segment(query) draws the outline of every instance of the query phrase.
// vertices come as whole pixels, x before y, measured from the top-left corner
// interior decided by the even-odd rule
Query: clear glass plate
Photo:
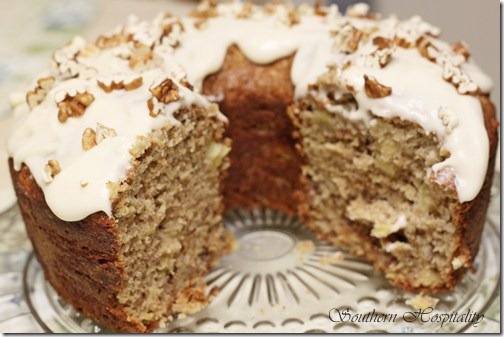
[[[158,328],[156,332],[410,332],[446,332],[499,331],[499,322],[487,316],[475,326],[470,322],[453,322],[449,323],[412,321],[412,316],[406,313],[415,311],[404,302],[415,295],[394,288],[366,262],[355,258],[320,240],[297,219],[269,209],[262,209],[249,212],[239,210],[226,214],[224,222],[239,241],[238,248],[230,255],[223,258],[219,266],[206,277],[208,288],[218,287],[219,291],[208,307],[197,314],[177,318],[165,326]],[[80,314],[62,300],[45,280],[40,265],[30,250],[30,245],[24,233],[24,227],[18,209],[14,207],[0,216],[0,332],[108,332],[104,328]],[[500,277],[499,230],[500,196],[496,188],[475,265],[476,272],[468,273],[453,292],[435,296],[440,300],[430,318],[435,314],[472,313],[484,314],[499,294]],[[348,309],[350,314],[365,314],[374,310],[375,314],[398,314],[392,322],[334,322],[329,319],[329,311],[334,308],[342,311]]]

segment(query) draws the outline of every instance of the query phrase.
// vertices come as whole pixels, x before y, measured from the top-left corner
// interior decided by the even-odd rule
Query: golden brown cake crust
[[[84,314],[95,319],[101,323],[114,330],[134,332],[143,331],[142,326],[133,322],[127,322],[125,314],[116,298],[123,273],[123,267],[117,260],[118,247],[115,223],[103,212],[93,214],[80,221],[70,222],[63,221],[53,214],[46,202],[42,191],[33,178],[29,170],[24,164],[19,171],[14,170],[12,158],[9,162],[11,175],[17,196],[19,207],[25,223],[28,235],[33,244],[35,254],[42,265],[46,278],[62,298]]]
[[[489,159],[487,172],[483,186],[476,198],[470,202],[460,204],[455,213],[454,220],[460,232],[460,253],[470,258],[470,262],[474,261],[479,249],[481,237],[486,219],[487,210],[490,200],[490,195],[494,174],[497,147],[498,143],[498,133],[499,123],[496,118],[496,114],[495,107],[486,95],[481,95],[480,100],[483,110],[485,126],[489,140]],[[461,271],[456,271],[454,281],[451,288],[455,286],[458,281],[465,273],[462,269]]]

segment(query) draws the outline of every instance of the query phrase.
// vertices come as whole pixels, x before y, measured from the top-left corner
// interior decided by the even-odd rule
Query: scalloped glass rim
[[[373,310],[384,313],[400,313],[411,309],[403,302],[412,296],[391,286],[365,262],[345,254],[344,260],[330,258],[339,254],[337,248],[315,238],[312,232],[296,219],[270,209],[259,209],[251,212],[240,210],[226,214],[224,223],[240,241],[239,248],[230,255],[223,258],[221,264],[207,276],[208,290],[217,285],[221,290],[207,308],[191,316],[180,317],[155,331],[160,333],[173,332],[373,332],[461,332],[470,328],[471,324],[452,323],[443,325],[424,323],[420,324],[408,323],[400,318],[392,324],[354,323],[333,323],[328,318],[328,311],[332,308],[350,308],[353,313],[365,313]],[[435,309],[445,312],[463,311],[469,308],[481,314],[485,312],[499,292],[500,278],[499,234],[493,221],[487,221],[481,242],[480,251],[476,260],[477,272],[467,274],[454,292],[436,296],[440,301]],[[46,332],[110,332],[76,311],[62,300],[44,279],[42,269],[31,253],[24,270],[23,286],[27,304],[35,319]]]

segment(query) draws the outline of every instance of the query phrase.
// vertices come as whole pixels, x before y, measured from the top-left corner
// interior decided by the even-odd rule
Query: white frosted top
[[[330,66],[338,92],[352,92],[360,108],[350,116],[369,125],[375,117],[396,117],[417,123],[428,133],[435,133],[451,157],[431,168],[439,184],[452,180],[455,184],[460,202],[471,201],[481,189],[487,168],[489,147],[480,102],[474,94],[491,90],[491,82],[471,60],[453,51],[451,46],[434,38],[440,32],[417,17],[402,22],[393,17],[383,20],[368,19],[367,6],[354,6],[345,17],[335,7],[314,9],[306,5],[294,10],[282,5],[255,8],[237,2],[215,7],[205,4],[199,9],[216,17],[176,19],[162,14],[151,23],[141,22],[132,17],[126,26],[100,38],[96,46],[77,38],[68,46],[54,54],[52,70],[40,77],[46,81],[35,83],[28,98],[31,110],[26,102],[13,102],[18,122],[8,142],[8,149],[17,170],[25,162],[43,191],[50,209],[64,221],[77,221],[99,210],[111,215],[110,193],[106,183],[121,181],[130,167],[132,156],[129,152],[138,137],[166,124],[178,124],[171,114],[181,107],[191,105],[206,106],[210,102],[198,93],[206,76],[219,70],[230,45],[235,44],[252,62],[266,64],[295,53],[291,74],[296,99],[310,94],[308,85],[317,83]],[[387,96],[372,99],[366,92],[364,76],[392,90]],[[83,114],[61,118],[62,102],[74,102],[84,98]],[[155,95],[155,89],[168,79],[179,95],[165,102]],[[85,132],[95,132],[97,140],[89,149],[82,144]],[[394,42],[386,47],[377,48],[376,37]],[[421,36],[428,43],[422,55],[416,43]],[[56,161],[59,167],[56,171],[48,161]],[[194,91],[188,89],[187,81],[195,87]]]

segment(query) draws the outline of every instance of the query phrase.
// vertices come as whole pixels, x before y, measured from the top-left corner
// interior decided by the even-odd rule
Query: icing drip
[[[26,163],[43,192],[50,209],[63,220],[77,221],[99,210],[112,215],[108,183],[121,181],[131,166],[131,149],[138,137],[164,125],[178,123],[171,115],[179,108],[191,105],[207,106],[211,101],[199,94],[205,77],[221,69],[228,48],[235,44],[253,62],[264,65],[294,54],[291,76],[297,99],[311,94],[310,85],[330,82],[338,95],[352,93],[359,108],[344,112],[345,116],[369,125],[376,116],[387,118],[397,117],[417,123],[428,133],[435,133],[450,157],[432,167],[437,182],[442,184],[453,179],[461,202],[472,200],[480,190],[486,173],[488,160],[488,139],[485,131],[481,106],[473,91],[488,92],[493,84],[472,61],[454,53],[449,45],[435,38],[439,30],[416,17],[404,22],[393,17],[383,20],[366,19],[369,15],[365,6],[356,7],[342,17],[336,7],[314,9],[305,5],[297,11],[284,5],[252,6],[234,2],[215,6],[203,5],[198,9],[207,15],[179,19],[162,14],[151,24],[130,17],[127,25],[99,38],[96,45],[90,45],[80,38],[55,53],[52,68],[28,95],[30,106],[22,103],[16,107],[17,125],[8,142],[8,149],[17,170]],[[380,97],[370,98],[366,91],[364,75],[391,89]],[[163,84],[176,91],[169,97],[157,97],[153,88]],[[58,167],[47,165],[50,160],[57,161]],[[84,146],[83,133],[90,137]],[[189,82],[196,90],[189,90]]]
[[[179,123],[172,115],[179,107],[194,105],[205,106],[209,104],[205,98],[180,85],[179,89],[181,98],[175,102],[163,105],[163,112],[154,118],[150,116],[147,104],[148,99],[152,97],[149,88],[161,78],[166,78],[167,70],[161,67],[135,74],[142,79],[142,85],[134,90],[114,90],[108,93],[98,86],[97,80],[105,81],[107,65],[112,64],[112,73],[107,77],[126,82],[132,77],[127,64],[108,53],[98,57],[99,62],[84,61],[89,65],[94,64],[100,75],[87,78],[76,78],[60,82],[48,92],[43,102],[30,112],[25,104],[16,109],[18,127],[13,132],[8,142],[8,151],[14,159],[15,168],[19,170],[22,162],[28,166],[38,184],[43,190],[48,206],[60,218],[67,221],[79,220],[99,210],[111,215],[111,206],[107,184],[123,180],[127,171],[131,168],[130,162],[132,157],[129,151],[135,143],[138,136],[146,135],[153,130],[167,124],[175,125]],[[77,118],[70,118],[62,124],[56,116],[58,112],[57,102],[68,93],[73,94],[86,91],[94,96],[94,100],[88,107],[83,115]],[[88,151],[82,148],[82,134],[86,128],[97,129],[97,122],[113,130],[117,136],[106,138]],[[43,168],[49,160],[57,160],[61,170],[49,184],[45,181]],[[120,69],[124,73],[114,73]]]

